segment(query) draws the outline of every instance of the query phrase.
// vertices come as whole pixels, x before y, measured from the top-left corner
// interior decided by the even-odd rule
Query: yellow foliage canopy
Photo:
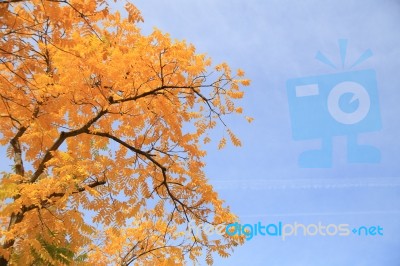
[[[239,86],[250,84],[240,69],[235,76],[225,62],[211,69],[211,61],[205,54],[197,54],[194,47],[184,41],[172,41],[169,35],[157,30],[147,36],[142,35],[137,25],[142,19],[136,7],[128,2],[125,6],[129,16],[125,20],[118,13],[110,14],[107,2],[90,0],[53,1],[45,0],[11,0],[0,2],[0,144],[9,146],[7,154],[15,163],[12,174],[3,172],[0,183],[0,265],[12,264],[25,265],[42,262],[47,265],[58,265],[81,260],[92,265],[120,264],[127,265],[133,262],[139,265],[175,265],[185,263],[185,259],[196,260],[205,250],[207,263],[212,263],[211,252],[225,256],[232,247],[244,242],[242,238],[223,236],[219,239],[202,235],[186,234],[188,222],[217,224],[233,222],[236,218],[224,204],[207,180],[202,170],[204,153],[199,144],[210,142],[207,131],[223,121],[223,116],[232,113],[242,113],[242,108],[235,103],[244,96]],[[233,144],[240,147],[240,141],[230,130],[226,129]],[[223,147],[227,141],[223,138],[219,146]]]

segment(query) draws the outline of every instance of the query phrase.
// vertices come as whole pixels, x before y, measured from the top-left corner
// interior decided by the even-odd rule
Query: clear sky
[[[242,139],[243,147],[239,148],[228,147],[220,152],[215,148],[216,144],[207,146],[208,151],[206,173],[220,195],[239,217],[241,223],[284,224],[349,224],[349,228],[381,226],[384,235],[359,236],[352,233],[348,236],[293,236],[286,239],[270,236],[256,236],[236,249],[228,259],[215,259],[215,265],[322,266],[400,266],[400,258],[400,73],[400,2],[396,0],[173,0],[138,0],[134,2],[142,12],[145,22],[140,26],[148,33],[155,26],[165,32],[169,32],[172,38],[185,39],[197,47],[198,52],[205,53],[212,57],[215,63],[226,61],[234,68],[243,68],[252,82],[242,103],[246,114],[255,118],[251,125],[239,117],[227,119],[228,126]],[[373,70],[376,76],[366,75],[377,82],[362,82],[369,94],[369,106],[380,114],[368,125],[380,122],[381,129],[357,134],[358,143],[373,145],[380,153],[380,163],[352,163],[347,161],[347,136],[334,136],[332,143],[332,165],[328,167],[303,168],[298,161],[301,152],[321,147],[321,139],[293,140],[293,121],[289,110],[294,107],[294,114],[306,115],[303,109],[288,100],[287,80],[310,77],[321,85],[320,90],[329,93],[335,86],[329,84],[333,75],[346,82],[349,77],[342,73]],[[312,132],[329,125],[332,133],[337,125],[322,116],[323,123],[302,126]],[[316,97],[315,116],[328,111],[324,99]],[[318,50],[338,68],[336,69],[315,59]],[[372,51],[372,56],[350,69],[351,65],[367,50]],[[348,104],[348,113],[353,113],[352,107],[359,107],[366,101],[363,95],[359,100]],[[341,57],[339,39],[347,39],[346,57]],[[355,158],[373,158],[366,152],[361,152]],[[2,160],[1,165],[2,171],[9,167],[9,163]],[[213,133],[217,139],[223,134],[222,130]],[[346,103],[339,102],[341,107],[346,107]],[[356,80],[364,77],[350,76]],[[351,125],[343,127],[344,133]]]
[[[239,216],[241,223],[275,223],[292,224],[296,222],[306,224],[349,224],[350,228],[382,226],[384,235],[358,236],[352,233],[348,236],[293,236],[284,241],[280,237],[258,236],[236,249],[228,260],[216,259],[216,265],[236,265],[355,266],[400,266],[400,126],[399,122],[400,108],[400,2],[393,0],[337,0],[333,1],[307,0],[300,1],[278,0],[228,0],[224,1],[208,0],[139,0],[134,3],[141,9],[145,22],[142,27],[146,33],[155,26],[178,39],[185,39],[195,45],[199,52],[205,52],[213,58],[214,62],[227,61],[233,68],[242,67],[252,81],[252,86],[248,88],[243,103],[246,113],[256,119],[250,126],[240,119],[229,119],[228,124],[240,137],[245,147],[240,148],[228,148],[220,152],[209,145],[206,172],[219,193]],[[366,77],[375,81],[363,83],[364,76],[351,76],[353,82],[359,82],[369,95],[367,105],[373,109],[362,118],[367,119],[375,112],[375,117],[364,128],[345,124],[342,128],[345,135],[333,137],[331,167],[302,168],[298,161],[301,152],[321,147],[321,139],[294,140],[292,136],[292,122],[289,110],[294,107],[295,114],[306,115],[303,109],[288,100],[287,79],[315,76],[316,84],[331,80],[334,75],[341,82],[350,78],[343,73],[373,69],[375,77],[367,73]],[[357,143],[372,145],[380,152],[380,163],[352,163],[347,160],[347,152],[355,148],[347,148],[346,129],[349,134],[358,130]],[[327,134],[334,131],[336,127],[332,121],[322,118],[322,124],[302,125],[307,132],[330,126]],[[317,116],[325,111],[327,100],[321,96],[312,111]],[[315,59],[318,50],[329,59],[338,69],[333,68]],[[338,39],[347,39],[347,48],[343,67]],[[373,55],[350,70],[351,65],[368,49]],[[375,158],[368,150],[363,150],[354,156],[371,162]],[[366,104],[364,95],[357,101],[349,103],[347,113],[352,113],[351,106],[357,108]],[[325,88],[319,87],[328,94],[335,86],[327,84]],[[363,130],[372,124],[378,126],[380,120],[381,129]],[[346,103],[340,102],[340,107],[346,107]],[[215,136],[221,136],[222,132],[215,132]]]

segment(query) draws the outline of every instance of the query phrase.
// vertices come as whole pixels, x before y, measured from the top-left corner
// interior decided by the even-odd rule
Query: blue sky
[[[216,1],[209,0],[195,1],[173,0],[140,0],[135,2],[144,16],[143,31],[148,32],[155,26],[178,39],[184,39],[194,44],[199,52],[205,52],[213,58],[215,62],[226,61],[234,68],[243,68],[253,83],[247,90],[243,105],[247,114],[256,119],[250,126],[239,118],[228,118],[229,126],[239,135],[244,145],[241,149],[229,147],[221,152],[208,145],[208,152],[206,172],[220,194],[239,216],[242,223],[295,223],[348,224],[352,227],[381,225],[384,229],[384,236],[312,237],[291,237],[285,241],[272,237],[255,237],[237,249],[228,260],[215,260],[216,265],[330,265],[395,266],[400,264],[400,175],[399,153],[400,77],[398,73],[400,66],[400,3],[394,0],[374,1],[338,0],[334,1],[242,0]],[[313,76],[338,74],[351,71],[360,71],[372,68],[376,74],[379,107],[382,130],[358,134],[358,143],[371,145],[380,150],[381,162],[376,164],[361,163],[357,164],[346,162],[346,136],[333,137],[332,168],[300,168],[297,157],[304,151],[318,148],[321,144],[319,139],[300,141],[293,140],[286,83],[288,79]],[[348,39],[345,67],[342,69],[338,39]],[[373,56],[350,70],[349,66],[367,49],[372,50]],[[339,69],[334,69],[316,60],[315,56],[318,51],[327,56]],[[214,132],[219,137],[222,132]]]
[[[228,147],[220,152],[212,144],[206,147],[208,151],[206,173],[220,195],[240,218],[241,223],[281,223],[328,224],[349,224],[351,228],[363,226],[380,226],[384,228],[384,236],[312,237],[290,237],[284,241],[277,237],[256,237],[237,248],[229,259],[215,259],[215,265],[338,266],[400,266],[400,126],[399,122],[400,108],[400,2],[393,0],[333,0],[329,1],[309,0],[298,1],[280,0],[201,0],[138,0],[134,2],[142,12],[145,21],[141,26],[146,34],[155,26],[165,32],[169,32],[172,38],[185,39],[195,45],[199,53],[207,53],[217,63],[225,60],[234,68],[243,68],[252,82],[242,103],[246,114],[256,118],[251,125],[239,117],[227,118],[227,124],[241,139],[244,146],[240,148]],[[353,164],[346,161],[346,136],[333,137],[333,151],[332,168],[300,168],[297,157],[304,151],[318,148],[321,144],[319,139],[300,141],[293,140],[286,83],[288,79],[324,75],[333,75],[351,71],[360,71],[372,68],[375,72],[382,129],[378,131],[363,133],[358,136],[358,142],[373,145],[381,151],[381,162],[377,164]],[[345,68],[342,68],[338,39],[348,39],[348,45]],[[349,71],[348,67],[368,48],[374,55]],[[318,51],[327,56],[339,69],[334,69],[316,60],[315,56]],[[223,131],[219,129],[212,134],[219,138]],[[1,166],[3,171],[9,163],[2,161]]]

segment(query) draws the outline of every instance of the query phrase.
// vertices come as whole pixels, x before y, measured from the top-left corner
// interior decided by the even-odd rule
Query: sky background
[[[344,223],[354,227],[379,225],[384,228],[384,236],[312,237],[292,237],[284,241],[275,237],[255,237],[234,251],[230,259],[215,259],[215,265],[230,265],[351,266],[400,266],[400,260],[400,126],[399,122],[400,108],[400,2],[393,0],[343,0],[327,1],[309,0],[299,1],[277,0],[228,0],[224,1],[208,0],[197,1],[173,0],[139,0],[134,2],[142,12],[145,22],[141,25],[145,34],[155,27],[170,33],[172,38],[185,39],[196,46],[199,53],[207,53],[217,63],[225,60],[234,68],[243,68],[253,84],[247,88],[243,104],[246,114],[256,118],[250,125],[239,117],[227,119],[229,127],[242,139],[243,148],[228,147],[222,151],[215,150],[216,143],[207,147],[208,152],[206,172],[220,195],[240,218],[241,223],[295,223]],[[346,136],[333,138],[333,166],[329,168],[300,168],[297,160],[300,153],[320,146],[320,140],[293,141],[286,86],[287,79],[347,72],[348,68],[367,48],[373,52],[373,56],[351,70],[374,69],[376,73],[382,128],[378,131],[360,134],[357,141],[378,147],[381,153],[381,162],[377,164],[351,164],[346,161]],[[338,39],[348,39],[348,45],[345,68],[341,69],[341,60],[338,43]],[[339,69],[334,69],[316,60],[315,56],[318,51],[327,56]],[[213,133],[217,139],[224,133],[218,130]]]
[[[242,68],[253,82],[246,90],[245,99],[241,102],[246,114],[256,119],[250,125],[241,117],[230,117],[226,121],[229,126],[240,138],[243,144],[242,148],[228,147],[221,151],[216,149],[217,142],[205,147],[208,151],[206,173],[220,195],[239,217],[241,223],[298,223],[349,224],[351,228],[362,226],[380,226],[384,228],[384,236],[312,237],[290,237],[284,241],[277,237],[265,237],[257,236],[236,249],[228,259],[215,258],[215,265],[323,266],[400,266],[400,122],[400,0],[335,0],[330,1],[312,0],[295,1],[283,0],[137,0],[133,2],[140,9],[145,20],[141,25],[144,33],[149,33],[154,26],[178,39],[185,39],[196,46],[199,53],[207,53],[215,64],[226,60],[233,69]],[[300,152],[320,147],[320,140],[293,141],[286,84],[288,79],[346,72],[351,64],[367,49],[371,49],[373,56],[351,70],[375,69],[376,74],[382,127],[380,131],[359,134],[359,142],[375,146],[381,151],[381,162],[377,164],[351,164],[346,161],[346,138],[342,136],[333,138],[333,166],[329,168],[300,168],[298,162]],[[342,70],[338,39],[348,39],[346,66]],[[319,50],[340,68],[333,69],[314,58]],[[224,134],[219,128],[211,135],[218,139]],[[9,162],[1,161],[1,169],[9,168]]]

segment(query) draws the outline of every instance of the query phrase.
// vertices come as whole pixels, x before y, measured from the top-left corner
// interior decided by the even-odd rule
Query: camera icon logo
[[[291,79],[287,81],[287,91],[293,138],[299,140],[322,139],[322,149],[305,151],[299,157],[299,166],[306,168],[314,168],[332,167],[332,140],[334,136],[347,136],[347,163],[379,163],[381,158],[379,149],[369,145],[361,145],[357,143],[357,134],[380,130],[382,126],[380,116],[376,75],[373,69],[354,71]],[[347,44],[346,40],[339,40],[343,66]],[[330,66],[335,67],[322,53],[317,53],[317,59]],[[369,49],[351,67],[360,63],[372,55]]]

